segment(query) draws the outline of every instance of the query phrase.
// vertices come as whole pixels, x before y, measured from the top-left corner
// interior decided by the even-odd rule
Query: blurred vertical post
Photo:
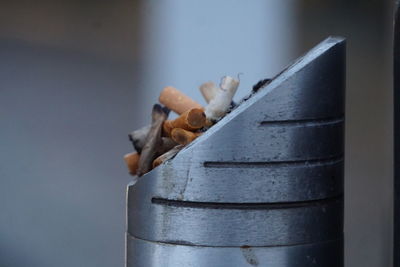
[[[400,215],[400,168],[400,140],[399,136],[400,132],[400,30],[399,26],[400,21],[399,14],[399,3],[400,2],[396,1],[395,9],[394,26],[394,38],[393,63],[394,71],[393,69],[394,95],[394,244],[393,259],[395,267],[399,267],[400,265]]]
[[[303,0],[297,1],[298,5],[297,13],[298,41],[296,47],[303,51],[328,35],[335,35],[344,36],[347,40],[347,80],[346,103],[346,119],[345,216],[345,266],[392,266],[392,259],[393,181],[392,152],[393,148],[392,137],[392,94],[391,90],[392,82],[391,74],[392,70],[392,43],[391,39],[392,27],[392,0],[351,1],[343,0],[313,1]]]

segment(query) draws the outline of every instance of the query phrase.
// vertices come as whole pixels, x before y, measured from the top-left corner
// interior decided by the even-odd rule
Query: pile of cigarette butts
[[[133,145],[136,151],[125,155],[124,159],[131,175],[141,176],[168,160],[173,158],[182,148],[190,143],[228,113],[232,109],[235,104],[232,100],[239,86],[239,80],[228,76],[223,77],[219,86],[217,86],[212,82],[207,82],[201,85],[199,89],[208,104],[204,107],[192,99],[173,87],[165,87],[160,94],[159,99],[160,104],[154,104],[152,111],[152,120],[151,124],[130,133],[129,138]],[[171,110],[179,115],[176,119],[168,120],[168,116]]]

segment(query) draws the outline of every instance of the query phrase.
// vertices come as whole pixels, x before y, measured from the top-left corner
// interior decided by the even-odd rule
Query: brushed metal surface
[[[173,202],[158,199],[154,203],[138,198],[128,198],[129,202],[138,204],[128,207],[128,233],[142,239],[168,243],[179,243],[206,246],[272,246],[291,245],[335,239],[342,234],[343,224],[343,200],[340,196],[323,202],[317,201],[300,203],[296,202],[288,204],[252,204],[248,205],[240,204],[232,204],[188,202],[177,201]]]
[[[279,267],[308,267],[312,266],[329,267],[334,267],[343,266],[343,239],[341,238],[332,241],[294,246],[270,247],[209,247],[176,245],[146,241],[127,235],[126,238],[127,244],[127,248],[130,252],[127,257],[127,266],[134,267],[174,267],[178,266],[185,267],[252,267],[256,266]]]
[[[137,192],[145,202],[152,197],[190,201],[209,202],[246,203],[287,202],[322,199],[340,195],[343,191],[343,156],[338,157],[323,160],[270,163],[262,162],[252,163],[220,162],[216,164],[212,162],[190,162],[190,170],[185,173],[180,167],[170,162],[146,175],[146,179],[142,179],[134,186],[129,187],[129,191]],[[152,188],[150,195],[147,188]],[[204,168],[204,163],[209,164]],[[175,180],[172,184],[171,179]]]

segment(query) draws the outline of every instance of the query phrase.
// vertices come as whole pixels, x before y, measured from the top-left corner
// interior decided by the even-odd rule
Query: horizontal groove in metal
[[[335,197],[318,200],[301,201],[293,202],[286,202],[264,203],[229,203],[207,202],[199,202],[189,201],[173,200],[153,197],[151,201],[152,204],[169,206],[178,207],[194,208],[205,209],[232,209],[255,210],[261,210],[284,209],[290,209],[306,207],[313,206],[318,206],[325,205],[331,202],[336,201],[343,198],[343,194]]]
[[[137,204],[138,199],[128,199],[132,206],[128,208],[128,232],[133,235],[148,240],[166,242],[173,240],[178,240],[198,245],[211,246],[235,246],[243,244],[254,246],[273,246],[291,244],[299,244],[317,242],[338,238],[343,233],[343,198],[333,198],[329,201],[317,203],[300,207],[290,208],[260,209],[232,209],[232,206],[223,209],[198,207],[163,205],[152,204],[150,199]]]
[[[275,166],[277,167],[290,166],[296,167],[297,166],[316,166],[331,165],[342,162],[344,161],[343,154],[339,156],[331,157],[323,159],[298,160],[292,161],[279,161],[257,162],[246,162],[224,161],[207,161],[203,163],[205,168],[259,168]]]
[[[260,122],[261,127],[262,126],[277,127],[306,127],[321,126],[334,124],[343,123],[344,121],[344,117],[342,116],[340,117],[333,118],[311,119],[293,120],[271,121],[264,121]]]

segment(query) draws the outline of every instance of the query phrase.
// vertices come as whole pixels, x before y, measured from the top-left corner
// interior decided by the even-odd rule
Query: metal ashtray
[[[258,266],[279,267],[290,266],[301,267],[310,266],[343,267],[343,211],[344,137],[345,55],[345,42],[343,38],[330,37],[318,45],[276,77],[268,84],[180,152],[174,158],[141,177],[137,182],[128,185],[127,206],[128,227],[127,232],[127,267],[166,267],[170,266],[223,267]]]

